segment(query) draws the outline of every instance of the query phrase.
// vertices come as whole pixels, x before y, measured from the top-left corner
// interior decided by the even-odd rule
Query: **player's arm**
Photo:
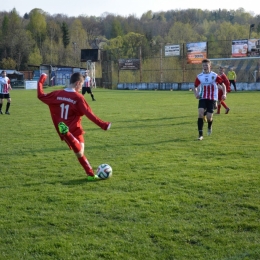
[[[197,77],[194,84],[194,94],[196,99],[199,99],[199,90],[198,86],[200,85],[200,82]]]
[[[8,90],[12,90],[11,83],[10,85],[11,82],[9,78],[8,79]]]
[[[91,121],[97,125],[104,130],[109,130],[111,126],[111,122],[105,122],[99,118],[95,115],[94,114],[89,106],[86,102],[84,98],[83,99],[83,104],[79,104],[80,109],[82,109],[83,114]]]
[[[43,87],[44,83],[47,78],[47,74],[43,73],[43,75],[42,73],[38,81],[37,88],[37,94],[39,99],[41,100],[45,95],[44,90],[43,92]]]
[[[195,98],[198,98],[198,87],[194,86],[194,92]]]

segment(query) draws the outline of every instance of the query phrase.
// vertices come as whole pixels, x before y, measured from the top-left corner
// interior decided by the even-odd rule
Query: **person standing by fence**
[[[230,83],[230,87],[232,85],[234,86],[234,90],[237,91],[236,86],[236,73],[233,68],[230,68],[230,69],[227,74],[227,77]]]

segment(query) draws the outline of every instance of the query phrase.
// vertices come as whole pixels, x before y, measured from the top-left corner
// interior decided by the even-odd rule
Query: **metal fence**
[[[102,72],[103,86],[109,88],[116,88],[118,84],[123,83],[177,83],[194,82],[197,74],[202,71],[201,64],[187,64],[187,60],[184,45],[182,46],[182,55],[177,57],[164,56],[164,46],[161,46],[161,49],[157,50],[157,55],[152,55],[144,58],[140,50],[137,49],[133,52],[131,57],[125,55],[123,58],[131,58],[135,59],[141,57],[141,65],[139,70],[119,70],[118,57],[122,58],[119,54],[123,52],[119,50],[107,51],[103,51],[102,66]],[[220,44],[224,42],[225,48],[229,48],[230,51],[225,53],[219,54],[213,52],[213,47],[208,42],[208,57],[212,62],[212,70],[218,72],[219,65],[226,68],[226,73],[232,66],[237,75],[237,82],[248,83],[260,82],[260,57],[258,57],[228,58],[231,57],[231,45],[230,41],[223,41],[217,43]],[[216,42],[214,42],[214,46],[216,46]],[[116,56],[112,54],[116,52]]]

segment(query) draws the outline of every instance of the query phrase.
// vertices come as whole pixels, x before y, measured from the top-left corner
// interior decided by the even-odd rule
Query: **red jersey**
[[[226,92],[230,92],[231,91],[230,87],[230,83],[226,75],[224,73],[219,76],[223,79],[223,81],[224,85],[225,83],[226,88]],[[223,93],[222,89],[219,89],[218,94],[218,101],[221,101],[222,99]]]
[[[83,95],[77,92],[73,89],[67,88],[63,90],[59,90],[46,94],[43,91],[43,83],[39,81],[37,91],[38,93],[38,97],[41,101],[49,106],[50,111],[53,123],[61,139],[63,140],[63,136],[59,132],[58,127],[58,123],[63,122],[69,127],[69,131],[75,136],[81,136],[84,132],[81,123],[81,117],[84,115],[90,120],[104,130],[108,128],[110,122],[105,122],[95,116],[91,109],[85,100]]]
[[[226,75],[225,74],[226,73],[221,74],[220,77],[222,78],[224,85],[225,83],[226,88],[226,92],[231,92],[230,85],[230,83]]]
[[[214,72],[210,72],[208,73],[201,73],[197,76],[194,84],[195,88],[199,86],[200,86],[200,90],[199,93],[200,99],[218,100],[218,84],[222,84],[223,82],[222,78],[217,74]]]

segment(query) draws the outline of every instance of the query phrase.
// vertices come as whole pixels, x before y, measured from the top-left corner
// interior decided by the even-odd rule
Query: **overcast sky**
[[[0,10],[10,12],[14,7],[22,17],[25,13],[29,13],[33,8],[39,8],[52,15],[57,14],[64,14],[68,16],[77,16],[81,15],[92,16],[102,16],[105,12],[123,16],[135,15],[136,17],[140,18],[142,14],[150,10],[154,12],[185,9],[193,8],[205,10],[213,10],[220,9],[235,10],[242,8],[246,11],[256,15],[260,14],[260,8],[256,0],[235,0],[231,1],[223,0],[214,1],[204,0],[161,0],[104,0],[78,0],[74,1],[70,0],[65,1],[49,0],[40,1],[28,0],[2,0],[0,6]]]

